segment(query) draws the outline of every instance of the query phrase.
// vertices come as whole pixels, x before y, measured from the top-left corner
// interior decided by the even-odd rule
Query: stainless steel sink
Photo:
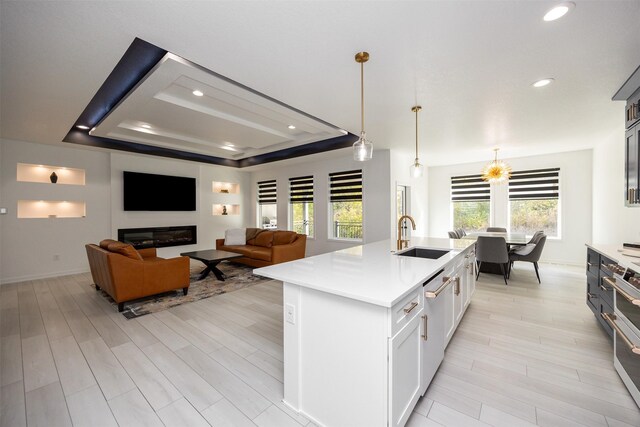
[[[443,250],[420,248],[413,248],[406,251],[396,254],[402,256],[416,257],[423,258],[433,259],[437,259],[445,255],[451,251],[447,250]]]

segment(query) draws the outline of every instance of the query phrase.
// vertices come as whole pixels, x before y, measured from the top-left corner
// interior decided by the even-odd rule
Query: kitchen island
[[[283,281],[284,331],[284,403],[321,426],[401,426],[405,424],[418,399],[425,391],[444,356],[444,351],[467,307],[475,289],[475,243],[463,239],[411,238],[408,248],[395,252],[395,242],[387,240],[253,270],[256,274]]]

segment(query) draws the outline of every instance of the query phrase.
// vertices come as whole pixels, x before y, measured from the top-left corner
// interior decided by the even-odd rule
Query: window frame
[[[517,179],[517,174],[528,173],[536,174],[534,173],[557,172],[557,198],[553,198],[558,200],[557,205],[557,216],[556,220],[557,226],[557,236],[547,236],[547,240],[554,240],[558,241],[562,240],[562,184],[562,169],[559,167],[554,167],[552,168],[545,168],[516,171],[512,172],[512,175],[515,174]],[[512,199],[509,195],[510,193],[508,187],[507,196],[507,229],[511,232],[512,225],[511,208],[511,203]],[[514,199],[517,200],[546,200],[543,198],[538,199]],[[509,185],[511,185],[511,178],[509,181]]]
[[[327,215],[327,241],[346,242],[351,242],[360,243],[364,241],[365,236],[364,223],[365,225],[364,198],[364,174],[362,169],[360,169],[328,173],[328,182],[327,186],[328,192]],[[342,200],[344,202],[348,202],[352,201],[361,203],[361,238],[345,238],[334,236],[334,203],[340,202],[341,200],[332,200],[332,176],[334,183],[341,180],[338,178],[341,176],[355,175],[353,174],[360,174],[359,186],[359,200]],[[355,195],[358,191],[351,191]],[[343,187],[347,187],[350,185],[343,185]],[[338,195],[334,193],[334,198]],[[358,185],[356,181],[356,188]],[[358,198],[357,196],[353,198]]]
[[[316,233],[315,212],[316,214],[314,176],[312,175],[306,176],[289,178],[289,193],[288,214],[289,212],[288,225],[290,230],[294,231],[294,212],[293,214],[294,205],[299,204],[307,206],[310,204],[313,206],[313,211],[310,224],[313,230],[313,234],[306,233],[308,239],[312,240],[315,239]],[[306,184],[311,184],[311,189],[310,202],[308,194],[295,194],[301,191],[291,191],[295,188],[292,186],[300,186]],[[302,202],[293,200],[297,198],[306,200]],[[309,228],[309,224],[307,224],[307,229]],[[308,188],[304,188],[304,190],[308,190]]]
[[[460,202],[489,202],[489,212],[487,220],[487,227],[491,226],[494,210],[494,193],[491,185],[487,182],[482,180],[481,174],[471,174],[467,175],[450,176],[450,183],[450,230],[455,230],[455,203]],[[459,188],[457,193],[454,187]],[[454,180],[458,185],[454,186]],[[463,182],[468,180],[468,183]]]
[[[257,206],[257,210],[256,227],[262,229],[277,229],[278,218],[277,199],[277,179],[271,179],[256,182],[257,196],[256,200]],[[262,210],[264,205],[275,205],[275,212],[276,226],[265,228],[262,221],[263,217]]]

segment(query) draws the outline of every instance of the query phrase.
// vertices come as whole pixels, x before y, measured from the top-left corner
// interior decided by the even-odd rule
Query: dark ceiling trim
[[[190,152],[170,149],[149,145],[100,137],[92,136],[81,130],[72,129],[65,138],[65,142],[69,142],[86,146],[102,148],[156,156],[172,158],[182,160],[198,162],[231,167],[239,167],[239,161],[234,159],[229,159],[211,156]]]
[[[349,134],[317,142],[289,148],[242,159],[239,162],[239,167],[246,167],[293,158],[339,149],[350,147],[359,137],[350,133]]]
[[[167,53],[167,51],[136,37],[123,56],[112,71],[79,117],[74,126],[81,125],[87,126],[91,129],[99,123],[129,92]]]
[[[156,65],[169,52],[136,37],[130,46],[76,121],[62,141],[66,142],[93,147],[137,153],[217,165],[241,168],[349,147],[359,138],[350,132],[346,135],[237,160],[131,142],[90,135],[89,130],[100,123]],[[206,70],[226,80],[307,116],[331,126],[333,125],[299,110],[232,80],[211,71]],[[79,129],[78,125],[86,126],[90,129]]]

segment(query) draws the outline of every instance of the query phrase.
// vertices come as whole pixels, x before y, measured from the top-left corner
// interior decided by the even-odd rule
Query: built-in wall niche
[[[17,163],[17,181],[22,182],[50,183],[72,185],[85,185],[85,170],[80,169],[57,166],[42,165]]]
[[[214,181],[212,182],[213,192],[216,193],[221,193],[240,194],[240,185],[237,183],[222,182]]]
[[[85,202],[75,201],[25,200],[18,200],[17,213],[17,218],[81,218],[86,216],[86,206]]]
[[[213,215],[240,215],[240,205],[236,204],[213,204]]]

